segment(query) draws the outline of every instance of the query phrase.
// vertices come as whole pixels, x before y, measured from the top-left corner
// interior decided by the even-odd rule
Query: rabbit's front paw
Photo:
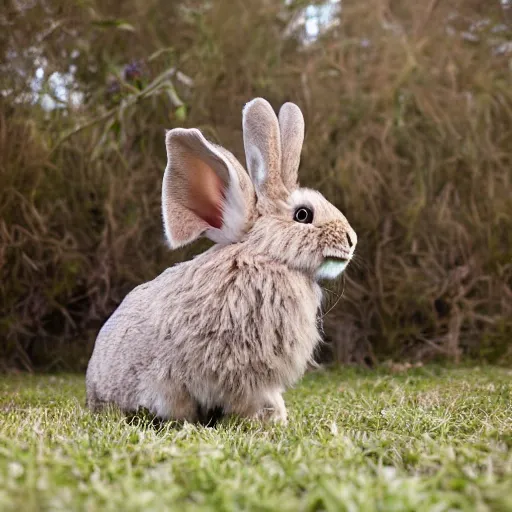
[[[272,407],[264,407],[257,412],[253,417],[253,418],[266,423],[273,423],[285,425],[288,423],[286,409],[282,410],[276,409]]]
[[[264,406],[259,409],[254,415],[254,418],[264,422],[278,423],[283,425],[287,425],[287,411],[281,393],[277,392],[270,392]]]

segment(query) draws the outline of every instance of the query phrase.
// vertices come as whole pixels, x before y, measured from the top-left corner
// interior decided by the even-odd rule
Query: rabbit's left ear
[[[166,133],[166,144],[168,161],[163,180],[162,191],[162,210],[166,237],[172,249],[188,244],[203,235],[218,243],[230,243],[238,241],[244,235],[248,220],[254,208],[254,190],[249,177],[241,165],[230,152],[207,141],[199,130],[176,128]]]

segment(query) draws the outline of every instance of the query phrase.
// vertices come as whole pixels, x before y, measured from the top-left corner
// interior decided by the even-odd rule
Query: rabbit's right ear
[[[162,211],[166,236],[171,248],[177,248],[195,240],[203,234],[217,243],[231,243],[240,239],[246,231],[247,223],[254,207],[254,190],[248,175],[233,155],[226,150],[207,141],[199,130],[177,128],[166,133],[166,144],[168,161],[163,180],[162,191]]]
[[[298,172],[302,147],[304,139],[304,119],[300,108],[295,104],[288,102],[283,105],[279,112],[279,122],[281,138],[282,163],[281,170],[281,174],[284,185],[291,192],[298,187]]]

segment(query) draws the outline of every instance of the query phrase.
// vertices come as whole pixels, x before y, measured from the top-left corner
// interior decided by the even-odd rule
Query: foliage
[[[424,360],[439,356],[457,360],[463,355],[510,361],[512,332],[512,204],[510,200],[512,157],[512,92],[510,72],[511,10],[498,2],[344,1],[335,23],[306,45],[300,15],[307,2],[160,0],[19,2],[8,0],[0,15],[0,301],[0,358],[7,366],[84,367],[98,328],[132,287],[200,249],[200,245],[170,254],[163,243],[160,209],[160,185],[165,163],[164,130],[177,126],[198,126],[209,138],[233,150],[242,161],[241,110],[245,102],[261,94],[276,107],[289,99],[299,104],[305,113],[307,132],[301,167],[302,184],[319,189],[343,210],[359,235],[358,264],[348,270],[342,301],[334,289],[325,326],[336,360],[370,362],[387,355]]]

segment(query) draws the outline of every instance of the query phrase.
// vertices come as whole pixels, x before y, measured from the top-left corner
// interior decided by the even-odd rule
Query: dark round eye
[[[310,208],[304,207],[299,207],[295,212],[294,217],[294,221],[306,224],[312,223],[313,219],[313,212]]]

